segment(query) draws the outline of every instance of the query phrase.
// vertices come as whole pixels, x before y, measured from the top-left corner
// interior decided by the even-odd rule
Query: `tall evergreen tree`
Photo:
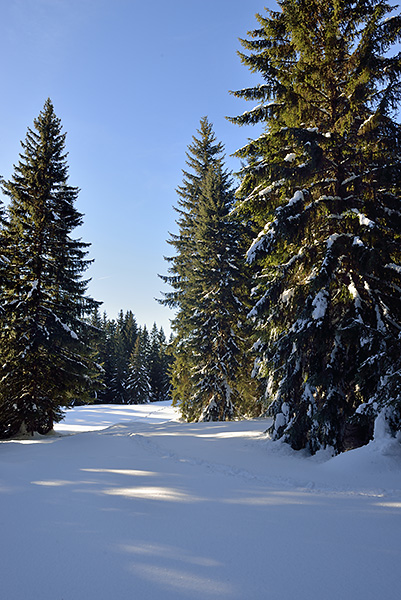
[[[5,246],[4,235],[5,220],[4,207],[3,203],[0,199],[0,299],[1,297],[1,292],[3,288],[3,283],[7,275],[6,270]],[[2,185],[3,181],[2,177],[0,175],[0,186]],[[1,310],[1,304],[0,306],[0,312]]]
[[[170,285],[173,290],[164,294],[164,298],[161,302],[171,308],[178,309],[178,315],[173,327],[175,334],[171,372],[172,392],[173,402],[180,405],[182,411],[190,419],[190,410],[187,414],[186,405],[190,406],[190,398],[192,394],[192,388],[190,372],[192,366],[189,361],[185,343],[187,334],[185,330],[183,319],[185,312],[182,308],[182,304],[185,298],[187,284],[192,274],[192,262],[196,249],[194,230],[198,213],[198,201],[201,187],[209,167],[223,151],[223,145],[217,141],[211,124],[205,116],[201,119],[198,137],[193,136],[193,141],[188,147],[187,158],[186,162],[188,169],[183,171],[183,183],[177,190],[178,200],[175,209],[178,215],[177,223],[179,230],[179,234],[170,234],[169,244],[173,247],[174,255],[166,258],[169,264],[169,276],[160,276],[162,280]]]
[[[129,395],[129,404],[142,404],[150,402],[151,396],[151,386],[148,367],[148,359],[146,350],[144,347],[145,340],[141,330],[137,337],[135,345],[130,357],[129,364],[129,370],[127,382],[127,388]]]
[[[98,395],[99,402],[106,404],[114,403],[113,387],[112,383],[115,375],[116,350],[115,346],[116,324],[114,320],[109,320],[106,313],[104,311],[102,318],[101,327],[102,335],[99,341],[98,353],[100,354],[103,371],[101,385]]]
[[[240,225],[230,213],[234,199],[229,175],[223,165],[223,146],[216,143],[211,124],[204,117],[201,121],[200,134],[189,147],[188,162],[193,172],[184,172],[184,184],[179,190],[179,234],[170,240],[177,253],[170,261],[172,276],[163,278],[174,287],[174,292],[167,295],[165,303],[178,307],[177,315],[172,324],[176,335],[173,346],[174,361],[172,368],[173,399],[180,407],[186,419],[223,420],[242,414],[244,405],[241,383],[246,377],[243,342],[238,332],[238,323],[245,317],[244,303],[238,298],[244,291],[245,278],[241,242],[243,238]]]
[[[96,372],[90,346],[93,330],[84,318],[93,310],[97,303],[86,295],[87,283],[81,276],[91,262],[86,258],[88,244],[71,238],[72,231],[82,223],[82,216],[74,206],[79,190],[67,184],[68,172],[65,152],[65,133],[62,133],[60,120],[56,117],[51,101],[47,100],[32,129],[28,129],[19,162],[10,181],[3,182],[3,190],[10,199],[8,214],[9,218],[4,231],[5,254],[7,263],[7,277],[2,294],[3,311],[0,338],[1,366],[0,395],[0,436],[5,437],[21,431],[45,433],[52,429],[54,421],[60,420],[63,407],[69,406],[76,396],[84,394]]]
[[[280,11],[257,16],[260,26],[241,42],[249,54],[240,54],[244,64],[263,78],[261,85],[235,92],[238,97],[259,102],[255,108],[232,120],[240,125],[264,123],[263,134],[236,153],[245,160],[236,208],[247,218],[252,218],[259,233],[248,252],[248,259],[259,267],[259,283],[252,315],[260,331],[258,373],[266,383],[266,398],[274,418],[271,435],[289,442],[295,449],[309,447],[312,452],[329,444],[338,452],[367,441],[372,435],[373,417],[383,410],[393,434],[401,426],[401,302],[400,126],[392,118],[400,97],[401,53],[391,56],[387,53],[400,38],[401,17],[393,14],[387,2],[355,1],[281,0]]]
[[[175,252],[174,256],[165,258],[170,263],[169,276],[159,276],[174,289],[164,294],[165,298],[162,302],[172,308],[176,308],[180,306],[181,297],[185,292],[187,280],[191,278],[192,272],[192,259],[196,249],[196,242],[194,236],[194,230],[197,220],[199,208],[199,199],[200,191],[208,170],[212,164],[219,162],[220,157],[224,150],[223,145],[216,140],[212,125],[205,116],[200,120],[199,138],[193,136],[193,142],[188,147],[187,158],[186,162],[188,169],[183,171],[183,183],[177,188],[178,201],[174,209],[178,214],[177,224],[179,228],[179,234],[171,234],[168,242],[173,248]]]
[[[132,340],[128,340],[126,328],[126,316],[122,309],[118,315],[114,337],[114,350],[113,373],[111,381],[111,387],[113,403],[124,404],[128,402],[128,392],[127,388],[128,368],[129,359],[133,348]]]
[[[169,398],[170,384],[168,373],[168,362],[166,358],[166,339],[162,328],[159,332],[155,322],[150,333],[150,348],[147,362],[150,385],[151,390],[150,395],[152,401],[164,401]]]

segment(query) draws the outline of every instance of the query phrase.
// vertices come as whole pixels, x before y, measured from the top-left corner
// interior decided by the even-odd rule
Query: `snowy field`
[[[266,420],[220,423],[181,424],[174,409],[163,403],[141,406],[104,406],[78,407],[70,411],[55,435],[0,443],[0,503],[1,525],[0,598],[6,600],[178,600],[182,599],[227,600],[385,600],[399,598],[401,583],[401,443],[383,437],[368,446],[331,459],[326,455],[311,458],[291,451],[288,447],[265,439]]]

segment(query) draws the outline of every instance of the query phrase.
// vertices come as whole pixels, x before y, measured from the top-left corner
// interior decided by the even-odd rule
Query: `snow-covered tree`
[[[68,169],[64,152],[65,140],[60,121],[56,116],[51,101],[47,100],[42,111],[34,122],[34,129],[28,129],[19,162],[10,181],[2,182],[3,191],[9,197],[8,218],[4,230],[4,240],[7,275],[2,292],[2,325],[0,333],[1,370],[0,389],[0,436],[5,437],[21,431],[46,433],[52,429],[54,421],[60,420],[63,407],[69,406],[76,396],[84,395],[98,371],[93,362],[90,342],[93,332],[85,318],[98,304],[86,295],[87,283],[81,276],[91,262],[86,258],[88,244],[71,238],[72,231],[82,223],[82,216],[74,206],[79,190],[68,185]]]
[[[393,434],[401,426],[401,299],[401,228],[400,195],[401,173],[401,129],[393,118],[400,96],[401,54],[388,54],[400,37],[401,19],[385,1],[359,1],[281,0],[280,11],[258,15],[259,27],[242,43],[247,52],[240,55],[245,65],[262,77],[260,85],[235,92],[238,97],[258,102],[257,106],[232,120],[240,125],[264,124],[263,133],[236,153],[245,160],[236,209],[255,224],[258,232],[248,252],[248,261],[259,266],[258,284],[254,291],[255,304],[251,314],[259,331],[257,371],[266,386],[265,400],[274,418],[272,437],[284,439],[297,449],[307,447],[313,452],[323,446],[333,446],[336,452],[367,442],[372,435],[374,416],[383,409]]]
[[[175,290],[165,300],[179,309],[172,324],[174,332],[172,377],[173,399],[180,407],[184,417],[190,420],[225,420],[244,413],[246,392],[243,383],[247,379],[245,351],[240,329],[246,313],[244,303],[240,298],[244,293],[246,276],[243,255],[243,234],[242,227],[235,217],[230,214],[234,199],[230,177],[223,165],[223,146],[217,143],[211,125],[205,117],[201,122],[198,138],[193,138],[193,144],[189,146],[188,163],[193,171],[184,173],[184,184],[179,190],[179,234],[170,240],[177,253],[170,261],[172,275],[165,278]]]

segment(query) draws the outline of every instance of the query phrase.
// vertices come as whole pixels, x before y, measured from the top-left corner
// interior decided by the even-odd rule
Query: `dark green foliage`
[[[163,329],[158,330],[156,324],[154,324],[150,334],[150,345],[147,360],[150,388],[150,397],[151,401],[163,401],[168,399],[170,394],[170,380],[169,373],[170,360],[166,353],[167,343]]]
[[[62,415],[62,408],[71,405],[76,397],[93,396],[92,384],[99,374],[94,362],[91,341],[97,334],[84,318],[96,308],[97,303],[86,295],[87,281],[81,279],[90,262],[86,257],[88,245],[71,237],[72,231],[82,223],[82,216],[74,206],[79,190],[68,185],[68,169],[64,152],[65,134],[61,132],[61,122],[55,115],[52,103],[48,100],[22,145],[23,150],[11,180],[3,183],[3,190],[10,199],[7,221],[4,226],[3,242],[7,273],[1,295],[2,321],[0,336],[1,369],[0,390],[0,436],[7,437],[20,431],[45,433],[51,430],[55,421],[59,421]]]
[[[279,3],[282,10],[257,17],[260,25],[243,44],[248,53],[240,55],[245,65],[262,76],[262,85],[235,93],[240,97],[259,101],[258,107],[233,120],[240,125],[264,123],[264,133],[236,153],[245,161],[236,209],[247,219],[252,219],[259,232],[248,252],[248,260],[260,269],[252,316],[260,333],[257,367],[259,377],[266,382],[266,400],[274,417],[273,438],[282,438],[296,448],[309,447],[312,452],[329,444],[338,452],[367,441],[373,432],[373,419],[379,410],[385,410],[393,431],[401,427],[399,401],[401,358],[399,335],[401,328],[401,271],[400,152],[401,130],[391,115],[400,98],[401,55],[390,56],[386,53],[400,38],[401,16],[388,17],[391,9],[386,2],[332,2],[284,0]]]
[[[162,278],[172,286],[174,291],[166,295],[165,303],[178,309],[173,324],[174,331],[172,381],[174,402],[180,406],[183,416],[189,420],[222,420],[231,419],[248,411],[247,403],[252,394],[252,385],[246,393],[248,380],[245,353],[245,341],[241,336],[246,309],[244,302],[247,279],[244,262],[244,230],[234,215],[230,214],[234,200],[230,178],[223,165],[222,145],[217,143],[210,123],[205,117],[201,122],[198,139],[194,137],[189,149],[187,163],[192,171],[184,171],[184,181],[178,192],[179,234],[171,237],[169,242],[176,251],[176,255],[169,259],[171,275]]]
[[[150,402],[151,398],[151,390],[150,377],[148,365],[148,358],[149,350],[146,346],[147,344],[146,335],[145,337],[142,330],[137,338],[136,342],[130,357],[128,369],[127,388],[129,395],[130,403],[135,404],[141,404]],[[164,400],[168,398],[163,398]]]
[[[0,298],[1,298],[4,282],[7,275],[6,266],[5,250],[4,229],[5,223],[4,206],[0,199]],[[2,185],[3,181],[2,177],[0,175],[0,185]],[[0,314],[2,309],[0,303]]]
[[[168,400],[170,387],[168,371],[169,367],[166,357],[167,344],[163,330],[154,325],[150,336],[146,327],[138,327],[132,311],[120,311],[117,320],[109,320],[105,313],[102,320],[94,316],[93,324],[97,324],[100,329],[100,339],[97,346],[98,360],[103,368],[102,385],[98,395],[98,401],[102,403],[133,404],[154,401]]]

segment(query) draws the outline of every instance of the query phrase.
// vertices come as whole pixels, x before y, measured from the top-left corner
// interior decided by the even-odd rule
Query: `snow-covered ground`
[[[266,420],[219,423],[180,424],[176,411],[164,403],[136,406],[104,406],[78,407],[70,411],[54,436],[0,443],[0,597],[5,600],[175,600],[188,599],[217,600],[386,600],[399,597],[401,585],[401,443],[384,439],[332,459],[325,455],[311,458],[265,439]]]

